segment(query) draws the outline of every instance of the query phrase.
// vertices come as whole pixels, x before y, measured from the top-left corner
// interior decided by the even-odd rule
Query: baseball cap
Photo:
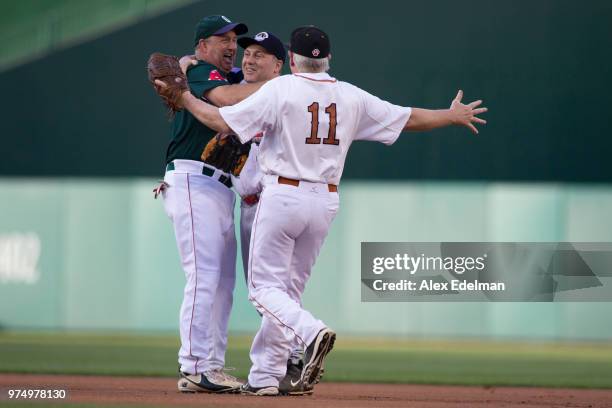
[[[195,28],[195,32],[194,41],[196,46],[199,40],[208,38],[214,35],[221,35],[233,30],[238,35],[243,35],[248,31],[248,27],[242,23],[233,23],[228,17],[221,15],[211,15],[203,18],[198,22]]]
[[[271,33],[267,32],[260,32],[252,38],[250,37],[242,37],[238,39],[238,44],[244,49],[252,45],[259,45],[261,46],[278,59],[283,61],[284,64],[286,57],[286,53],[285,48],[283,44],[280,39]]]
[[[310,58],[320,59],[325,58],[329,55],[331,46],[330,44],[329,37],[326,33],[314,26],[311,25],[297,28],[291,33],[290,50],[296,54]]]

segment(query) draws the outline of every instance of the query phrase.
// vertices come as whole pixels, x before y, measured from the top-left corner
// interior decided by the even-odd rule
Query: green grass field
[[[568,387],[589,388],[612,388],[612,344],[557,344],[460,341],[407,341],[345,338],[341,336],[328,360],[325,381],[435,384]],[[176,376],[178,338],[173,336],[158,336],[27,333],[10,333],[0,333],[0,372],[145,376]],[[231,337],[226,365],[236,367],[235,375],[245,378],[249,366],[248,351],[251,339],[247,337]]]

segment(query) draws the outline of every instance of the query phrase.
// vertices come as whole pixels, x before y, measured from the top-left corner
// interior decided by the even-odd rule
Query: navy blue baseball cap
[[[291,34],[290,45],[290,50],[296,54],[306,57],[318,59],[326,58],[330,53],[331,45],[328,35],[317,27],[311,25],[296,28]]]
[[[260,32],[252,38],[250,37],[242,37],[238,39],[238,44],[244,49],[245,49],[252,45],[258,45],[262,47],[266,50],[284,63],[286,59],[286,51],[284,46],[281,40],[277,37],[271,33],[267,32]]]
[[[213,15],[202,18],[195,27],[195,32],[194,41],[196,46],[200,39],[205,39],[215,35],[221,35],[233,30],[238,35],[242,35],[248,33],[248,27],[242,23],[235,23],[225,16],[221,15]]]

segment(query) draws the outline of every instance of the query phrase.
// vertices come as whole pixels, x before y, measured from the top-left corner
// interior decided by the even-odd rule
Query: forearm
[[[184,92],[181,97],[181,101],[185,109],[187,109],[197,120],[214,130],[221,133],[234,133],[223,119],[219,112],[218,108],[196,98],[189,92]]]
[[[238,103],[257,91],[265,82],[259,82],[255,83],[251,83],[227,85],[217,87],[209,91],[205,95],[205,97],[218,107],[230,106]]]
[[[452,111],[448,109],[434,110],[416,108],[412,108],[412,112],[409,119],[404,127],[404,130],[409,131],[426,131],[438,128],[450,126],[456,123],[456,118]]]

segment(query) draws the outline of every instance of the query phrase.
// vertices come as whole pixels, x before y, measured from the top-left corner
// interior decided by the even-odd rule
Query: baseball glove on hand
[[[177,57],[156,52],[150,55],[147,65],[148,78],[157,93],[163,100],[165,104],[169,109],[169,113],[172,115],[183,108],[181,101],[181,96],[184,92],[189,90],[187,79],[185,75],[182,71]],[[164,86],[156,82],[156,80],[163,82]]]
[[[235,135],[223,135],[217,134],[207,144],[201,156],[202,161],[224,172],[233,174],[238,177],[248,157],[251,146],[250,143],[242,144]]]

